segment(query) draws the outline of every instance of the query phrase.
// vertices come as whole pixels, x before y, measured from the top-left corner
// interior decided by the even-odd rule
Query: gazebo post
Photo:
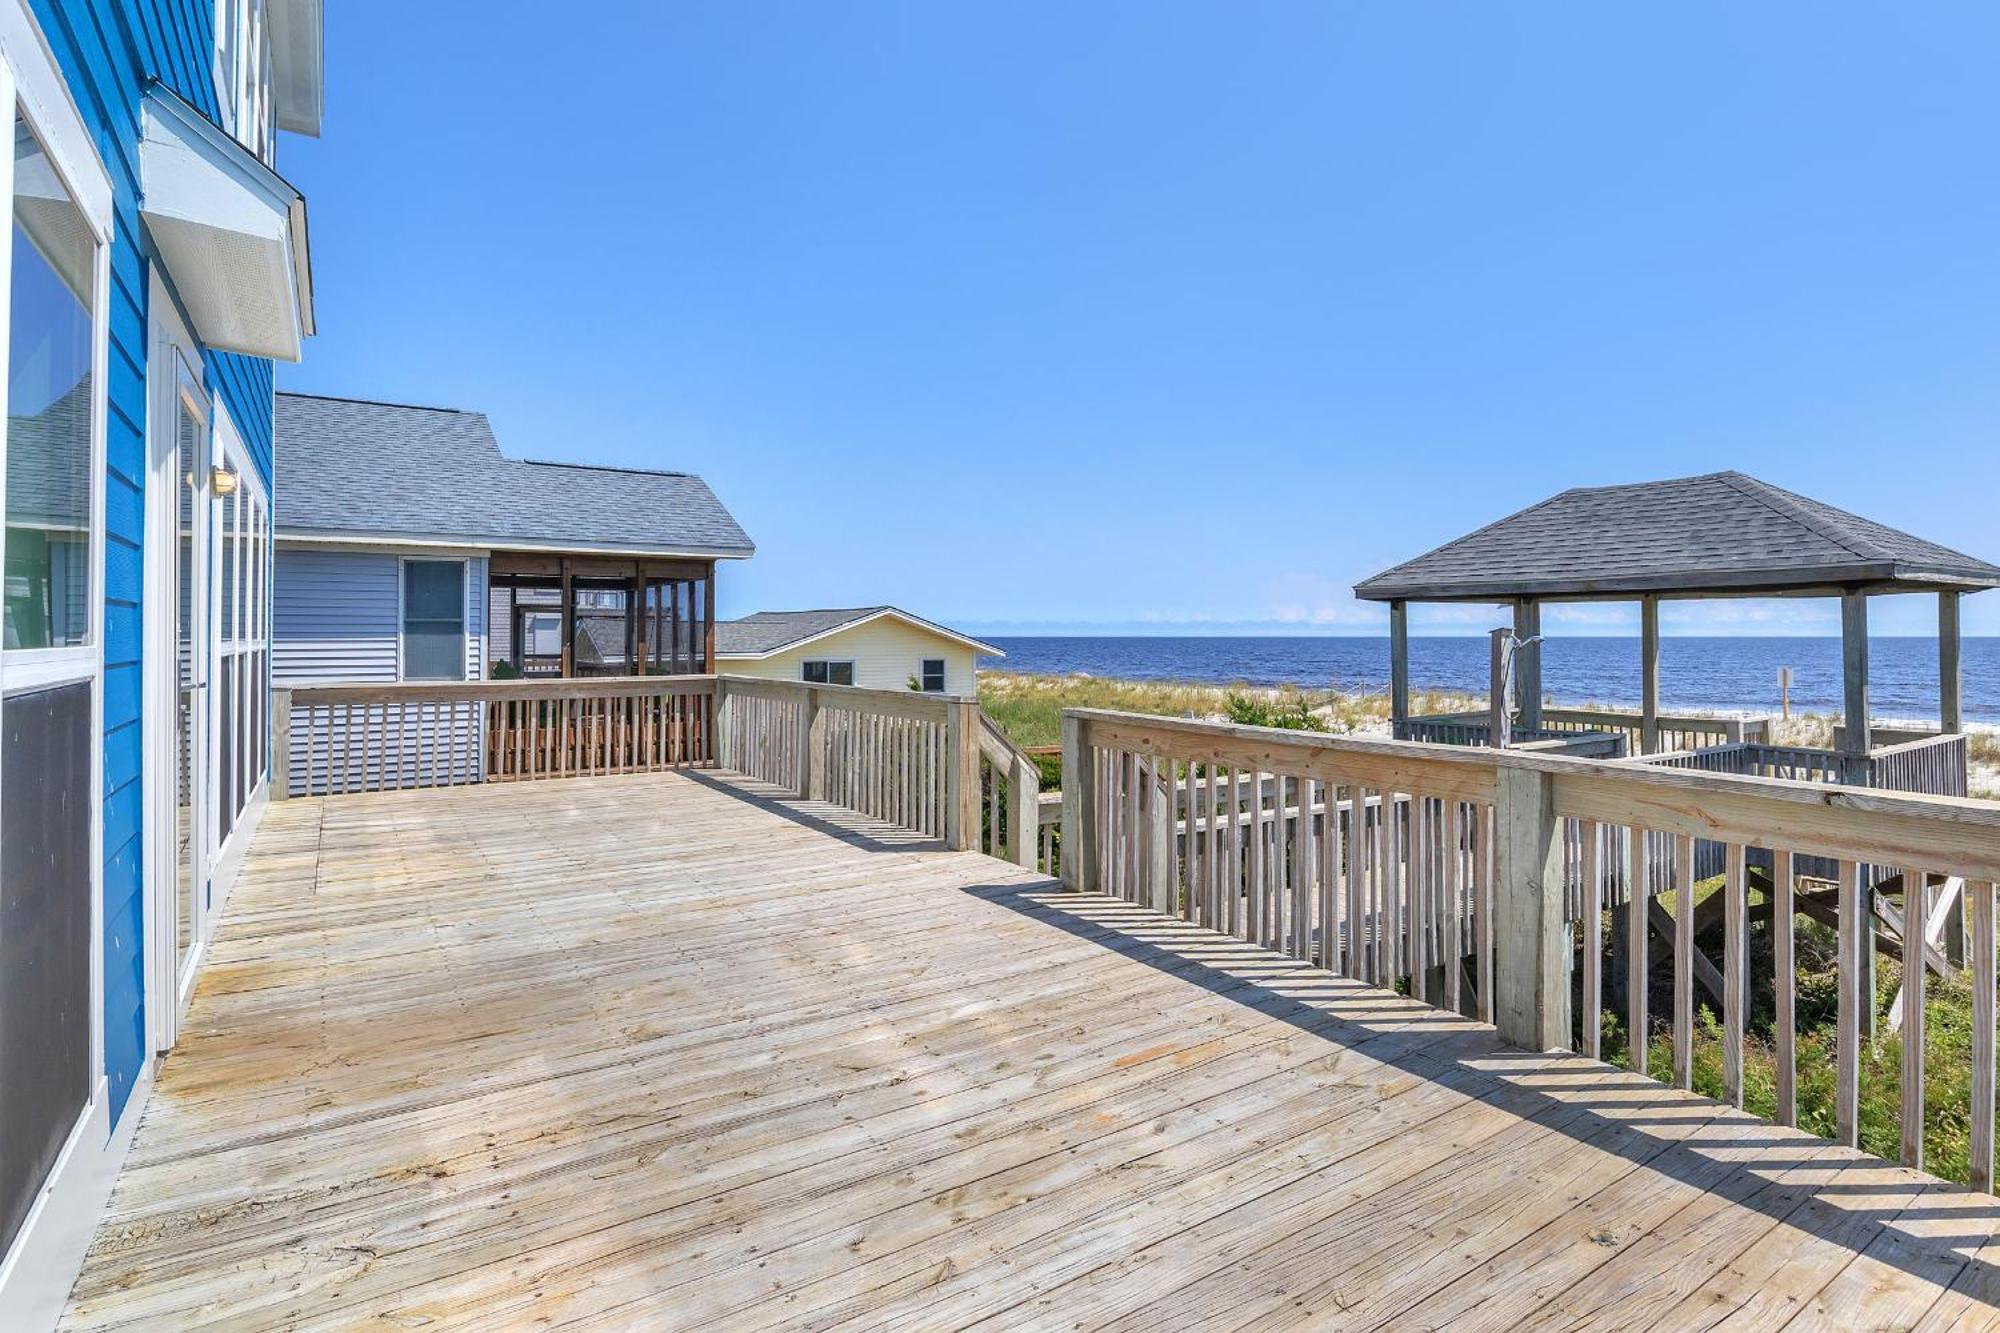
[[[1405,600],[1393,600],[1390,604],[1391,706],[1392,737],[1399,740],[1408,738],[1410,709],[1408,645],[1408,606]]]
[[[1505,628],[1496,628],[1490,632],[1490,673],[1488,719],[1488,745],[1494,748],[1507,748],[1511,743],[1511,725],[1506,703],[1506,674],[1508,658],[1508,639],[1511,631]],[[1518,692],[1520,678],[1516,676],[1516,687]]]
[[[1847,589],[1842,596],[1842,624],[1844,701],[1840,751],[1845,758],[1843,780],[1850,785],[1868,785],[1866,758],[1871,748],[1869,709],[1869,661],[1867,595],[1862,589]]]
[[[1963,731],[1960,610],[1960,593],[1955,591],[1938,593],[1940,708],[1940,731],[1947,734]]]
[[[1642,658],[1642,694],[1641,751],[1645,754],[1657,753],[1660,747],[1659,706],[1659,601],[1656,595],[1641,598]]]
[[[1523,728],[1532,735],[1540,731],[1542,723],[1542,686],[1540,644],[1532,641],[1540,637],[1540,606],[1536,600],[1525,598],[1516,601],[1514,607],[1514,635],[1521,642],[1514,650],[1514,679]]]

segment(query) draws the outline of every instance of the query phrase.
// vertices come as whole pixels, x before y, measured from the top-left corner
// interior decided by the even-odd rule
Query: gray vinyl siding
[[[273,684],[279,686],[341,682],[392,682],[398,679],[402,562],[404,558],[442,558],[429,551],[354,551],[281,545],[276,549],[273,588]],[[488,596],[484,555],[466,558],[466,678],[483,679],[487,660]],[[314,772],[325,773],[330,734],[324,720],[316,726],[305,710],[295,708],[291,730],[293,794],[313,794],[326,788],[309,780]],[[462,780],[478,780],[482,716],[477,708],[461,705],[466,725],[457,730],[465,738],[454,746],[453,767]],[[380,753],[356,757],[353,774],[372,787],[384,777]]]

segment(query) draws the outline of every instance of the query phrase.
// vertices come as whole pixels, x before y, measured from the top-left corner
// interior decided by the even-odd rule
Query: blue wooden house
[[[277,171],[279,131],[318,134],[323,98],[320,0],[0,0],[0,103],[13,113],[12,152],[1,171],[14,216],[0,259],[0,334],[8,365],[0,492],[5,512],[4,641],[0,641],[0,1329],[42,1327],[58,1312],[146,1096],[155,1055],[172,1045],[190,984],[267,790],[274,360],[296,361],[314,326],[304,201]]]

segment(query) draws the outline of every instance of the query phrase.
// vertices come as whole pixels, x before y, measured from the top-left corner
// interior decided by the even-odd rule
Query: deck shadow
[[[992,882],[964,886],[962,892],[1105,947],[1212,993],[1346,1047],[1366,1044],[1366,1055],[1414,1076],[1436,1080],[1448,1073],[1467,1096],[1506,1105],[1519,1117],[1801,1231],[1839,1250],[1902,1269],[1947,1292],[1989,1304],[2000,1290],[2000,1265],[1978,1253],[2000,1236],[2000,1200],[1865,1154],[1835,1149],[1825,1140],[1781,1127],[1641,1075],[1568,1053],[1540,1054],[1502,1045],[1492,1030],[1444,1010],[1432,1010],[1440,1027],[1473,1028],[1484,1037],[1438,1037],[1431,1024],[1410,1012],[1416,1001],[1303,965],[1289,958],[1119,900],[1074,895],[1045,880],[1035,884]],[[1689,1124],[1688,1111],[1712,1113],[1730,1127],[1767,1126],[1769,1135],[1656,1137],[1648,1126]],[[1609,1071],[1619,1076],[1609,1096],[1573,1090]],[[1817,1178],[1785,1182],[1780,1176],[1797,1168]],[[1621,1253],[1637,1250],[1649,1231],[1628,1241]],[[1746,1245],[1746,1251],[1771,1238],[1768,1231]],[[1868,1204],[1868,1196],[1890,1196],[1888,1204]]]
[[[891,825],[880,819],[821,801],[805,800],[776,785],[727,770],[687,769],[681,775],[704,787],[792,823],[864,851],[901,854],[944,851],[943,841]]]

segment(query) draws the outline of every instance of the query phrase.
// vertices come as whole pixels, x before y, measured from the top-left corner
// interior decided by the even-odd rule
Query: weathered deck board
[[[662,774],[294,801],[270,811],[75,1294],[65,1328],[910,1327],[1775,1327],[1786,1323],[1978,1325],[2000,1285],[2000,1204],[1577,1057],[1510,1052],[1484,1027],[1110,899],[1077,897],[992,858],[945,852],[847,813],[770,798],[755,784],[715,775]]]

